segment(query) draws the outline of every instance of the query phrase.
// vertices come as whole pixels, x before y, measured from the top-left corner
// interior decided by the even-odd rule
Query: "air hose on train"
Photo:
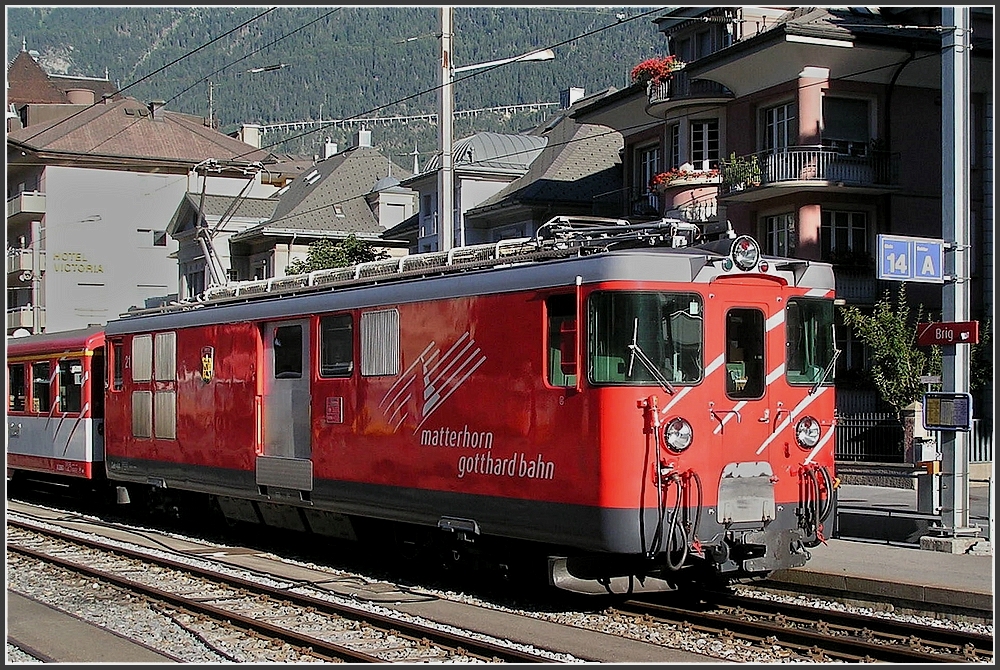
[[[834,483],[826,469],[816,464],[807,464],[800,468],[799,477],[799,495],[800,503],[797,512],[799,516],[799,524],[806,534],[803,544],[808,547],[814,547],[826,541],[823,532],[823,524],[832,512]]]
[[[703,493],[701,480],[697,473],[689,469],[683,473],[671,472],[667,473],[663,472],[657,479],[659,501],[656,529],[647,556],[652,559],[663,550],[664,538],[666,538],[665,558],[668,569],[675,571],[679,570],[685,565],[691,548],[697,545],[697,535],[700,523],[702,509]],[[668,518],[667,510],[670,493],[675,487],[676,491],[665,534],[664,523]],[[696,492],[696,500],[692,501],[692,487]],[[693,508],[694,520],[690,519]]]

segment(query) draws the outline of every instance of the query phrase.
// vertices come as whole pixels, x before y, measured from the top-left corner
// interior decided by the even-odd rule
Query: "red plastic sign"
[[[970,321],[966,322],[942,322],[917,324],[917,346],[964,344],[974,344],[979,342],[979,326],[978,321]]]

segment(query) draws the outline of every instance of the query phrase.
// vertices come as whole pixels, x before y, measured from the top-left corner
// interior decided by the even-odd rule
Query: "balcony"
[[[826,147],[788,147],[777,151],[771,151],[731,158],[720,162],[721,183],[720,197],[733,201],[754,201],[777,196],[779,190],[795,189],[802,190],[835,187],[844,192],[874,194],[884,193],[897,188],[899,155],[883,152],[871,151],[864,155],[850,155]]]
[[[724,86],[714,81],[698,79],[693,79],[682,69],[673,72],[669,79],[657,84],[650,83],[648,89],[648,103],[647,112],[654,116],[662,116],[669,110],[694,104],[723,104],[731,100],[736,96]]]
[[[38,220],[46,213],[46,193],[25,191],[7,199],[7,224],[14,224],[27,223],[34,220]]]
[[[40,332],[45,326],[45,311],[42,307],[37,308],[38,318],[37,331],[35,328],[35,312],[36,308],[32,306],[24,306],[12,308],[7,310],[7,332],[9,333],[19,328],[24,328],[32,332]]]
[[[34,269],[33,249],[8,248],[7,253],[7,266],[6,268],[8,284],[29,281]],[[44,252],[41,252],[39,265],[44,268]]]

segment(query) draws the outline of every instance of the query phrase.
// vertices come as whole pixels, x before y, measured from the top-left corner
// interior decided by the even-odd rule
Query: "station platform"
[[[952,553],[921,548],[920,532],[925,534],[933,516],[916,514],[916,491],[885,487],[842,485],[839,493],[837,522],[827,542],[809,550],[812,557],[806,566],[775,572],[768,581],[783,588],[794,586],[804,591],[895,609],[928,610],[992,623],[995,606],[995,576],[991,542],[988,538],[990,521],[989,509],[990,495],[987,487],[970,488],[970,525],[978,525],[984,530],[966,553]],[[923,523],[923,528],[914,525],[915,521]]]

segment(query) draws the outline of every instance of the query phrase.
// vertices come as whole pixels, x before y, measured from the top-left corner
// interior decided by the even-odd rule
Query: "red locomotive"
[[[598,593],[672,589],[693,576],[752,577],[804,564],[834,506],[834,397],[831,374],[835,361],[833,272],[828,264],[761,256],[757,243],[747,235],[698,246],[677,244],[687,232],[665,222],[646,224],[560,217],[546,224],[536,237],[375,262],[281,279],[239,283],[211,290],[199,301],[126,315],[106,326],[105,461],[107,477],[117,487],[208,493],[229,518],[349,538],[392,525],[472,546],[488,538],[530,542],[547,554],[550,583],[569,590]]]

